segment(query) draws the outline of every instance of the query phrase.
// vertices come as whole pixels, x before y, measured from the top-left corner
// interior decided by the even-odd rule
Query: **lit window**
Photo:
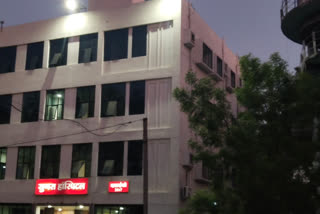
[[[80,40],[79,59],[79,63],[87,63],[98,60],[97,59],[97,53],[98,37],[98,33],[94,33],[92,34],[84,35],[80,36]]]
[[[65,65],[67,64],[67,60],[68,44],[68,38],[62,38],[64,39],[60,39],[52,40],[50,42],[50,52],[49,63],[49,67],[53,67]]]
[[[136,81],[130,83],[130,94],[129,113],[131,115],[140,114],[144,114],[145,108],[145,81]]]
[[[43,54],[44,46],[44,42],[40,42],[36,43],[28,44],[27,51],[27,57],[25,70],[31,70],[35,69],[42,68],[43,60]]]
[[[128,28],[124,28],[126,29],[122,29],[110,31],[105,32],[105,38],[104,61],[106,61],[124,59],[128,57]]]
[[[91,164],[91,160],[92,144],[76,144],[74,146],[73,144],[72,161],[71,177],[73,178],[77,178],[90,177]]]
[[[236,81],[235,74],[232,70],[231,73],[231,87],[234,88],[236,87]]]
[[[7,153],[7,149],[5,148],[0,148],[0,179],[4,179],[5,177],[6,167]]]
[[[19,147],[18,156],[17,166],[16,177],[18,179],[33,179],[34,177],[34,173],[35,153],[35,147],[33,146],[31,147]]]
[[[123,175],[123,163],[124,147],[124,143],[122,142],[108,142],[104,143],[100,143],[99,148],[99,155],[98,172],[98,176],[119,176]]]
[[[10,123],[11,108],[12,100],[12,95],[0,95],[0,124],[6,124]]]
[[[45,120],[49,121],[54,120],[59,120],[63,119],[64,105],[64,90],[49,90],[51,91],[47,91],[46,102]]]
[[[132,50],[132,57],[135,57],[146,56],[147,38],[147,26],[137,26],[139,27],[134,27],[133,30],[132,35],[133,33]]]
[[[126,84],[124,83],[116,83],[114,84],[107,84],[102,86],[101,107],[101,117],[118,116],[123,116],[125,112],[125,96]]]
[[[21,122],[29,122],[38,121],[39,113],[40,94],[40,92],[38,91],[36,92],[32,92],[24,93],[23,96],[23,101],[21,118]]]
[[[95,86],[90,86],[86,87],[83,87],[77,88],[76,109],[76,118],[84,118],[93,117],[94,115],[95,94]]]
[[[213,67],[212,62],[212,58],[213,56],[212,51],[207,45],[203,43],[203,61],[207,66],[211,68]]]
[[[218,75],[222,77],[223,75],[223,63],[221,58],[219,57],[217,57],[217,71]]]
[[[57,178],[59,177],[60,157],[60,145],[52,145],[48,146],[43,146],[42,148],[41,165],[40,174],[40,178]]]
[[[16,51],[17,47],[15,46],[11,46],[9,47],[4,47],[0,48],[0,73],[5,73],[14,72],[15,70],[16,55]]]
[[[142,175],[142,169],[143,151],[143,141],[129,141],[128,144],[128,166],[127,175]]]

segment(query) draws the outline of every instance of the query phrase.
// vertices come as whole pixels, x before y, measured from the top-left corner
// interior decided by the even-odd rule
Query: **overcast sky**
[[[263,60],[267,60],[271,53],[275,52],[279,52],[284,59],[288,61],[291,70],[299,64],[299,58],[301,47],[287,39],[282,33],[280,27],[280,10],[281,0],[190,0],[195,8],[219,36],[224,38],[229,47],[237,54],[241,56],[245,54],[252,53]],[[5,20],[5,26],[14,25],[55,17],[68,14],[68,12],[64,7],[63,0],[0,0],[0,20]],[[81,0],[84,4],[87,0]]]

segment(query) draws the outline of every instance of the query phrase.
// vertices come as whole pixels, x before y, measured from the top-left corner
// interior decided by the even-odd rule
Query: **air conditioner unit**
[[[189,48],[187,49],[192,49],[195,45],[195,35],[190,29],[186,29],[184,30],[183,39],[185,47]]]
[[[181,197],[184,201],[185,200],[191,197],[191,193],[192,189],[188,186],[184,186],[183,188],[182,186],[181,193]]]

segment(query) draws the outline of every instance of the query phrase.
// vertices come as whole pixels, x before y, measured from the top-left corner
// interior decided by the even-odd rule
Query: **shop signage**
[[[39,179],[36,181],[35,194],[38,195],[81,195],[88,194],[88,178],[81,178],[77,179]]]
[[[113,182],[109,182],[109,193],[128,193],[129,191],[129,181],[111,181]]]

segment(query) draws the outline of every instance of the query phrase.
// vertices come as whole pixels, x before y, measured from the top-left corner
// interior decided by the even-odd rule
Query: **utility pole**
[[[144,160],[143,169],[144,169],[143,176],[143,201],[144,207],[143,205],[144,212],[142,213],[147,214],[148,214],[148,193],[149,195],[148,186],[148,120],[149,119],[145,118],[143,120],[143,162]]]

